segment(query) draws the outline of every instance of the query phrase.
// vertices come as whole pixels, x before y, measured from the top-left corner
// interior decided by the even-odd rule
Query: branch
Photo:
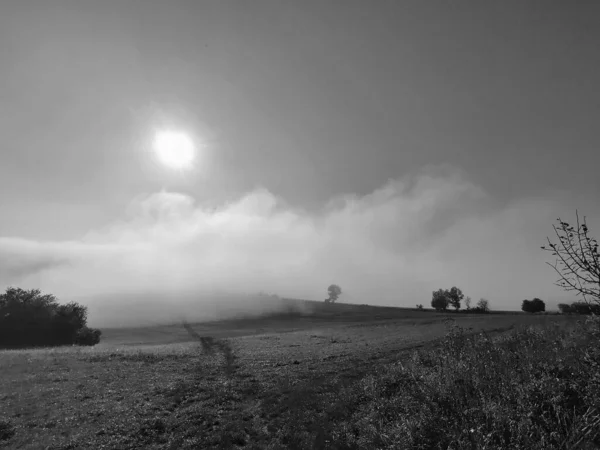
[[[563,250],[578,267],[586,273],[587,269],[585,266],[585,260],[578,257],[579,253],[572,241],[572,236],[568,235],[573,233],[563,224],[569,225],[561,221],[562,229],[566,236],[565,237],[568,243],[563,242],[555,226],[553,227],[562,244],[564,250]],[[593,280],[585,279],[585,281],[589,283],[593,282]],[[580,233],[578,228],[577,235],[580,240]],[[557,249],[557,253],[561,253],[561,251]],[[577,217],[578,225],[579,227],[579,220]],[[582,248],[581,242],[579,247]],[[569,267],[574,273],[575,271]],[[562,260],[562,254],[561,257]]]
[[[559,257],[562,262],[567,270],[571,272],[575,277],[579,278],[579,277],[583,278],[585,282],[591,283],[595,280],[590,280],[586,278],[573,268],[573,264],[567,261],[569,259],[573,259],[572,255],[567,251],[562,251],[556,248],[556,245],[551,243],[551,241],[547,237],[549,244],[555,253],[554,254]],[[563,256],[563,253],[566,253],[569,258],[565,259]],[[585,272],[585,268],[581,268],[584,270]]]

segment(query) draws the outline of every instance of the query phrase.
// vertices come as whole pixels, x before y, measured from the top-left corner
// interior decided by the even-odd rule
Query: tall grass
[[[525,328],[493,340],[484,333],[473,334],[458,326],[453,329],[439,348],[415,353],[408,362],[389,367],[367,377],[343,395],[347,413],[330,431],[330,448],[415,449],[589,449],[600,447],[600,322],[595,318],[570,329],[554,326]]]

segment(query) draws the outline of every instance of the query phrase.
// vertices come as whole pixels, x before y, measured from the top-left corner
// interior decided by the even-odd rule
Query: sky
[[[552,285],[556,278],[541,248],[558,217],[572,221],[576,210],[587,216],[592,233],[600,228],[599,192],[600,80],[600,3],[539,1],[315,1],[263,0],[249,1],[13,1],[0,3],[0,287],[37,288],[90,306],[90,321],[104,310],[107,323],[119,314],[109,304],[184,303],[210,310],[217,295],[268,292],[282,296],[322,300],[330,283],[338,283],[344,291],[340,301],[397,306],[429,305],[432,291],[457,285],[473,299],[488,298],[493,309],[519,309],[522,299],[540,297],[551,306],[574,297]],[[196,143],[197,157],[191,170],[178,171],[159,165],[151,149],[154,133],[166,129],[184,130]]]

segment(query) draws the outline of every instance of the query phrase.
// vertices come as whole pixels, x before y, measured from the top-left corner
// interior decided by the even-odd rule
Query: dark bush
[[[82,346],[94,346],[100,342],[101,331],[97,329],[89,328],[86,326],[77,331],[74,344]]]
[[[587,315],[593,314],[600,315],[600,304],[590,303],[581,301],[577,302],[573,302],[570,306],[570,312],[578,314]]]
[[[544,312],[545,310],[545,304],[542,300],[538,298],[534,298],[533,300],[523,300],[522,305],[522,309],[524,312],[535,313],[540,312]]]
[[[10,287],[0,297],[0,348],[15,348],[70,345],[74,344],[87,345],[93,345],[99,341],[100,331],[87,328],[87,308],[74,302],[63,305],[58,304],[55,297],[49,294],[42,295],[38,289],[26,290]]]
[[[600,315],[600,304],[590,303],[582,301],[574,302],[570,304],[566,304],[562,303],[557,305],[561,313],[566,314],[574,314],[589,315],[593,314],[596,315]]]
[[[15,428],[9,420],[0,418],[0,441],[8,440],[14,436],[16,432]]]

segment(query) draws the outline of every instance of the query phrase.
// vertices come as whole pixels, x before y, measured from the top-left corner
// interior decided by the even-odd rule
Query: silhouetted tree
[[[0,295],[0,347],[9,348],[66,345],[85,341],[88,346],[99,342],[100,331],[86,328],[87,314],[86,307],[73,302],[63,305],[58,304],[54,295],[42,295],[40,291],[35,289],[27,290],[9,287],[4,294]]]
[[[93,346],[100,342],[101,331],[97,329],[90,328],[86,326],[84,326],[76,332],[74,339],[74,344],[82,346]]]
[[[449,304],[457,310],[461,308],[461,301],[464,297],[464,295],[460,289],[454,286],[450,289],[446,290],[440,289],[432,293],[432,300],[431,305],[437,310],[445,310],[448,308]]]
[[[576,212],[576,226],[572,226],[558,218],[559,225],[553,227],[558,240],[557,244],[553,243],[547,238],[549,246],[541,246],[543,250],[549,251],[557,258],[554,264],[548,263],[560,276],[556,284],[568,291],[575,291],[577,295],[581,295],[586,303],[594,302],[600,305],[600,254],[598,241],[590,236],[585,216],[581,224],[577,210]]]
[[[454,286],[448,291],[447,292],[447,296],[449,300],[450,305],[456,309],[457,311],[460,309],[461,305],[461,301],[464,297],[464,295],[460,289]]]
[[[578,314],[589,315],[589,314],[600,315],[600,304],[592,303],[592,304],[585,302],[580,301],[578,302],[573,302],[570,306],[571,312]]]
[[[334,284],[333,284],[328,287],[328,293],[329,297],[324,301],[327,303],[335,303],[339,297],[342,293],[341,289],[338,285]]]
[[[447,290],[440,289],[436,291],[433,291],[432,296],[431,306],[439,311],[446,310],[450,302],[450,300],[447,294]]]
[[[534,298],[533,300],[523,300],[522,305],[522,309],[524,312],[535,313],[540,312],[544,312],[545,310],[545,304],[542,300],[538,298]]]

